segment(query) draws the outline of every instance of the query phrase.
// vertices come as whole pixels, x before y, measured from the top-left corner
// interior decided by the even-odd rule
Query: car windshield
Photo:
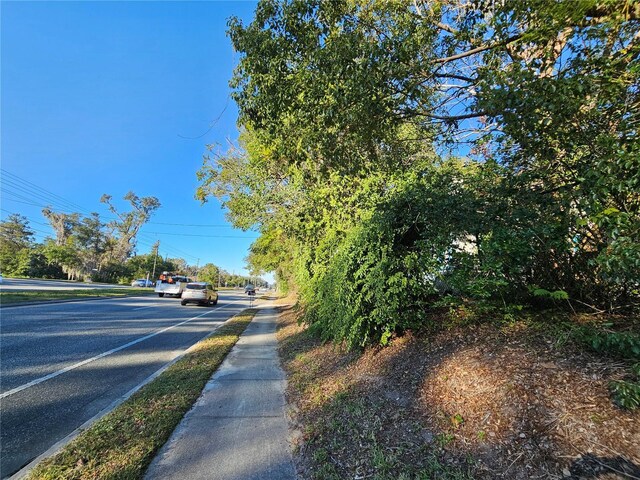
[[[189,289],[198,290],[204,290],[206,287],[206,285],[200,284],[190,284],[185,288]]]

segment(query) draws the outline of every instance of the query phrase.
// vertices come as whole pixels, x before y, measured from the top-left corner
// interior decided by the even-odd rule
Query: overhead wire
[[[93,213],[84,207],[61,196],[35,184],[32,182],[10,172],[3,168],[0,168],[0,170],[3,174],[1,178],[3,183],[25,189],[47,202],[50,202],[56,205],[61,205],[66,209],[77,209],[89,214]]]
[[[16,212],[12,212],[3,208],[0,208],[0,210],[10,215],[20,215],[27,219],[30,223],[34,223],[40,225],[50,227],[52,228],[50,224],[36,221],[24,215],[20,214]]]
[[[225,238],[248,239],[255,239],[259,238],[258,236],[252,237],[236,235],[215,235],[197,234],[181,233],[159,232],[145,232],[148,234],[162,235],[177,236],[199,237],[206,238]]]
[[[185,139],[192,140],[200,139],[209,133],[215,126],[224,114],[228,107],[230,102],[231,97],[228,93],[225,105],[220,113],[217,118],[214,119],[210,124],[207,130],[203,133],[199,135],[194,137],[190,137],[179,134],[178,133],[178,137]]]
[[[164,251],[170,254],[176,252],[182,255],[195,259],[200,258],[196,256],[188,253],[162,240],[161,244]],[[150,237],[146,234],[141,234],[141,236],[146,236],[146,239],[140,241],[152,248],[158,240],[157,238]],[[150,238],[153,238],[153,243],[148,243],[151,241]]]
[[[54,206],[63,213],[77,213],[76,209],[89,214],[95,213],[88,209],[64,198],[12,173],[0,168],[4,174],[1,178],[2,182],[14,188],[25,188],[31,191],[33,195],[38,197],[46,204],[36,203],[31,199],[21,196],[17,197],[27,202],[30,201],[32,205],[44,208],[48,206]],[[174,226],[216,228],[233,228],[233,226],[226,224],[196,224],[148,221],[147,224]],[[101,216],[103,219],[115,220],[115,217]],[[19,195],[9,189],[6,193],[15,195]],[[11,178],[7,179],[4,175],[8,175]]]
[[[6,200],[42,208],[53,208],[59,212],[69,214],[82,212],[91,216],[94,212],[80,205],[4,169],[0,168],[2,174],[1,179],[3,186],[2,192],[6,195]],[[206,238],[220,238],[253,239],[259,238],[236,235],[213,235],[165,232],[139,232],[138,237],[138,242],[153,247],[158,235],[199,237]],[[197,224],[148,221],[148,225],[157,225],[206,228],[234,228],[229,224]],[[163,241],[162,245],[167,253],[172,254],[177,253],[181,256],[186,256],[193,259],[200,258]],[[51,227],[52,226],[27,218],[30,222]],[[100,215],[101,220],[115,220],[115,217],[107,217]],[[47,235],[52,233],[39,230],[38,232]],[[30,194],[31,198],[22,194]],[[152,237],[154,243],[149,243]],[[146,241],[141,238],[146,236]]]

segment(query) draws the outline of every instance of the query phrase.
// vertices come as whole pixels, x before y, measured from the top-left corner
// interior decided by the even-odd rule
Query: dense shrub
[[[565,302],[573,298],[583,298],[586,290],[593,296],[603,296],[613,287],[601,270],[589,267],[589,260],[599,255],[597,251],[580,251],[571,235],[572,210],[560,200],[526,193],[520,185],[524,179],[511,177],[508,170],[492,162],[481,164],[450,160],[409,174],[399,179],[364,220],[345,234],[334,231],[326,236],[316,249],[300,250],[297,281],[307,313],[307,319],[324,338],[344,341],[351,347],[373,342],[385,344],[392,334],[425,326],[436,294],[450,293],[471,299],[498,303],[502,305],[540,299],[543,292],[552,302]]]

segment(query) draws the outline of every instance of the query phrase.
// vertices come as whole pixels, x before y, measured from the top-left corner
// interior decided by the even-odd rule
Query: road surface
[[[130,286],[98,283],[90,283],[54,280],[28,279],[3,278],[2,284],[0,284],[0,290],[6,291],[11,290],[63,290],[86,289],[108,289],[121,288],[126,289]]]
[[[219,326],[226,320],[249,305],[249,300],[241,292],[221,292],[217,307],[181,306],[178,298],[133,297],[5,308],[1,310],[0,351],[0,477],[4,478],[15,472],[111,404]]]

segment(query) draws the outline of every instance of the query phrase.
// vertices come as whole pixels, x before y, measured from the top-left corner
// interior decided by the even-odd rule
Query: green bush
[[[586,325],[574,329],[573,336],[594,351],[608,355],[628,360],[636,361],[640,360],[640,335],[630,332],[613,332],[603,331],[591,325]]]
[[[394,186],[360,224],[344,234],[334,231],[323,239],[315,250],[301,251],[296,280],[301,287],[302,302],[307,308],[307,319],[324,338],[345,342],[351,347],[372,343],[386,344],[394,334],[428,325],[431,307],[439,295],[452,295],[486,303],[519,304],[531,296],[529,285],[536,283],[565,286],[562,279],[554,275],[552,263],[558,261],[558,256],[550,257],[547,252],[551,245],[559,251],[571,249],[571,242],[560,234],[564,227],[559,215],[549,215],[550,210],[518,207],[516,202],[498,198],[497,189],[502,189],[509,180],[504,170],[493,162],[480,165],[452,160],[431,166],[398,179]],[[532,294],[565,301],[569,294],[560,288],[550,291],[538,288]]]
[[[640,383],[632,381],[620,380],[610,382],[610,390],[615,403],[621,407],[630,410],[634,410],[640,407]]]

